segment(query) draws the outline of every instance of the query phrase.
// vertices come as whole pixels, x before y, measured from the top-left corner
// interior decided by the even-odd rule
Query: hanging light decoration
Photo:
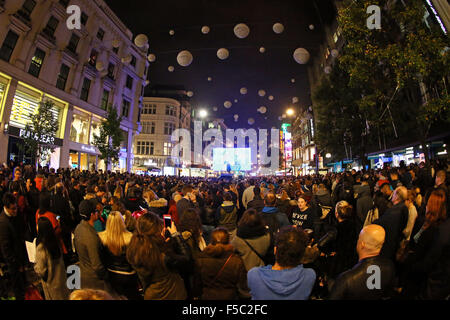
[[[148,44],[148,37],[144,34],[140,34],[135,38],[134,42],[137,47],[141,48]]]
[[[190,51],[184,50],[180,52],[179,53],[177,56],[177,61],[179,65],[185,67],[189,66],[192,62],[193,61],[193,57],[191,53],[189,52]]]
[[[300,64],[306,64],[309,60],[310,59],[310,55],[309,53],[306,49],[302,48],[297,48],[294,52],[293,56],[295,61]]]
[[[273,30],[276,34],[280,34],[284,31],[284,27],[283,24],[279,23],[275,23],[273,26]]]
[[[238,24],[234,27],[234,33],[238,38],[242,39],[246,38],[249,34],[250,33],[250,29],[246,24],[242,23]]]
[[[225,48],[222,48],[218,49],[217,53],[217,57],[222,60],[224,60],[228,58],[229,56],[229,51]]]

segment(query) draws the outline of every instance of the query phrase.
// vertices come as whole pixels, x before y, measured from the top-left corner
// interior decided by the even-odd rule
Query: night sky
[[[269,128],[273,126],[279,127],[282,123],[278,119],[288,107],[293,106],[292,98],[297,96],[301,105],[311,104],[306,65],[297,64],[293,58],[294,49],[301,47],[307,49],[311,55],[310,64],[324,38],[323,25],[330,23],[334,9],[329,0],[229,0],[225,1],[209,0],[191,0],[187,1],[173,0],[150,1],[146,0],[104,0],[135,35],[142,33],[148,35],[150,48],[148,52],[156,54],[156,61],[150,64],[148,79],[150,83],[148,89],[153,85],[180,85],[194,92],[191,102],[193,106],[207,109],[210,115],[225,119],[225,123],[232,128]],[[183,67],[178,64],[176,58],[178,53],[183,50],[189,50],[194,58],[191,66]],[[244,39],[237,38],[232,30],[237,23],[246,23],[250,29],[250,35]],[[215,53],[222,47],[227,48],[231,54],[227,60],[220,60]],[[275,22],[283,23],[285,29],[283,33],[277,34],[271,29]],[[210,32],[205,35],[200,31],[203,25],[210,26]],[[268,107],[265,115],[256,111],[261,106]],[[224,107],[226,99],[234,104],[229,110]],[[241,95],[239,90],[245,86],[248,91],[246,95]],[[266,94],[263,98],[257,94],[260,89],[266,90]],[[247,123],[250,116],[256,120],[252,127]],[[174,72],[167,71],[170,65],[176,67]],[[259,53],[259,47],[265,47],[265,53]],[[239,121],[235,122],[233,116],[239,114]],[[172,37],[169,33],[170,29],[176,31]],[[312,24],[316,27],[311,31],[308,26]],[[275,98],[272,102],[267,98],[271,95]],[[214,106],[218,108],[217,112],[212,111]],[[295,83],[291,83],[291,78],[295,78]]]

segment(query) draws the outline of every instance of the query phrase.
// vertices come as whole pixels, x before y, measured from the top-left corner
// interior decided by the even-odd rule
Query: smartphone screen
[[[171,227],[172,219],[170,215],[165,215],[163,216],[164,220],[164,224],[166,228]]]

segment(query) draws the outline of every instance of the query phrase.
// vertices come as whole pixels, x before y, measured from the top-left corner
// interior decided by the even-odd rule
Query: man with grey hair
[[[394,261],[397,250],[402,239],[402,232],[406,226],[408,218],[408,208],[406,207],[404,202],[407,198],[407,189],[403,186],[396,188],[393,194],[392,199],[393,206],[386,211],[383,216],[374,222],[374,224],[378,224],[384,228],[386,232],[386,238],[380,254],[381,255]]]
[[[395,268],[393,262],[389,259],[379,256],[384,243],[386,234],[384,229],[378,225],[372,224],[363,228],[359,236],[356,248],[359,258],[359,262],[350,270],[346,271],[339,275],[331,289],[329,300],[371,300],[389,298],[391,294],[395,277]]]

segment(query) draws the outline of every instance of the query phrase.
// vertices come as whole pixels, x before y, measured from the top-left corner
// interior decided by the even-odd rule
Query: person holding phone
[[[173,221],[170,221],[170,226],[165,226],[164,221],[153,213],[149,212],[141,216],[137,221],[136,231],[132,238],[129,246],[127,250],[127,260],[136,271],[143,287],[145,300],[185,300],[187,296],[185,285],[183,279],[180,274],[184,272],[193,272],[193,262],[191,252],[189,247],[184,241],[179,233]],[[169,224],[169,220],[167,216],[165,224]]]

